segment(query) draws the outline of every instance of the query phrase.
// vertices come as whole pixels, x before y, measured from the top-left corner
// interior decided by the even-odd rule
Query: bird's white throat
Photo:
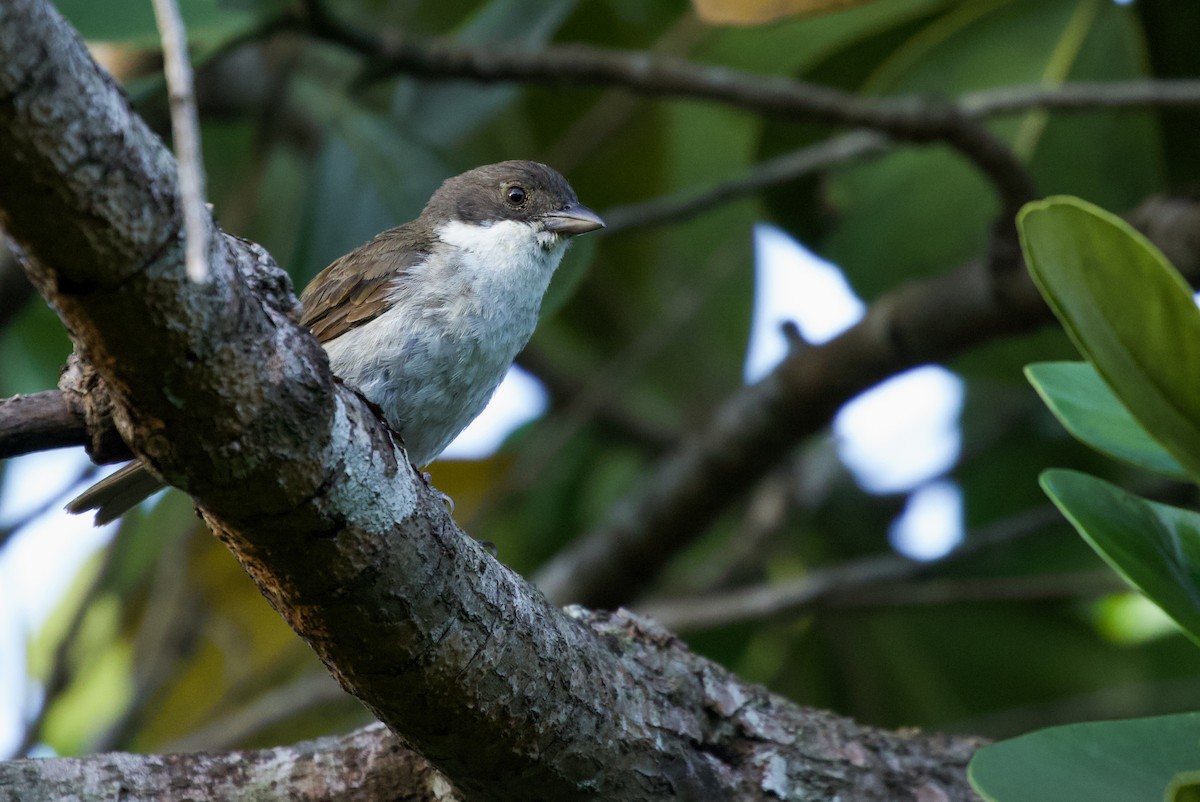
[[[526,222],[500,221],[487,225],[450,222],[435,229],[439,240],[426,261],[409,269],[413,275],[397,280],[393,308],[326,344],[333,372],[381,407],[391,426],[402,435],[413,462],[420,466],[432,460],[485,406],[515,357],[530,339],[538,320],[542,298],[566,248],[566,240]]]

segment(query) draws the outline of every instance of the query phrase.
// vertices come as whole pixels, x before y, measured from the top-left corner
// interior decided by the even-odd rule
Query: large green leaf
[[[1200,478],[1200,315],[1187,284],[1150,242],[1119,218],[1079,199],[1059,197],[1026,205],[1017,219],[1027,264],[1037,284],[1074,341],[1132,414],[1195,478]]]
[[[1055,362],[1030,365],[1026,369],[1026,375],[1047,406],[1072,435],[1089,446],[1108,455],[1140,467],[1186,481],[1188,472],[1136,421],[1089,362]]]
[[[1200,644],[1200,513],[1143,499],[1107,482],[1080,472],[1056,469],[1047,471],[1041,477],[1042,487],[1080,534],[1114,570],[1158,605],[1196,642]]]
[[[977,752],[968,767],[970,782],[987,802],[1063,802],[1067,800],[1087,800],[1091,802],[1150,802],[1161,799],[1190,799],[1164,796],[1168,785],[1178,773],[1200,767],[1200,713],[1107,722],[1093,722],[1050,728],[985,747]]]

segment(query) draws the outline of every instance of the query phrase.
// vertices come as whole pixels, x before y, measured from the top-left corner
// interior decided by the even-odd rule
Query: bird
[[[433,461],[482,410],[535,330],[545,293],[572,237],[605,227],[602,218],[581,203],[567,180],[553,168],[535,161],[511,160],[479,167],[445,180],[416,219],[381,233],[320,271],[301,294],[302,322],[323,345],[334,376],[369,401],[404,445],[410,462],[418,469]],[[66,505],[76,515],[95,510],[95,525],[110,523],[164,485],[140,462],[134,461],[92,486]]]

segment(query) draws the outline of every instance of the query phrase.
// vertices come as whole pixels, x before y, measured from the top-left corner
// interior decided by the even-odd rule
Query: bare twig
[[[161,39],[171,114],[173,140],[178,167],[179,187],[184,218],[187,275],[194,283],[207,281],[210,216],[205,204],[205,180],[191,66],[188,56],[186,35],[183,22],[175,0],[152,0]]]
[[[874,302],[861,322],[827,343],[793,351],[766,378],[735,393],[718,409],[707,427],[662,461],[637,493],[615,506],[605,522],[566,549],[542,569],[535,579],[550,598],[602,607],[628,603],[672,555],[696,538],[730,499],[738,498],[802,439],[824,427],[847,399],[886,378],[910,367],[956,353],[1000,335],[1022,331],[1049,320],[1049,314],[1026,276],[1016,270],[996,272],[979,260],[944,275],[903,286]]]
[[[615,90],[606,93],[589,109],[578,117],[547,151],[544,160],[567,175],[588,156],[593,153],[614,134],[621,130],[642,105],[642,99],[625,91]],[[648,48],[647,52],[685,57],[691,49],[713,34],[713,28],[701,23],[693,13],[683,13],[675,23]]]
[[[603,212],[607,227],[604,233],[610,235],[634,229],[684,220],[743,196],[814,173],[820,170],[861,158],[884,153],[890,145],[890,140],[884,135],[869,131],[855,131],[783,155],[755,165],[743,176],[700,191],[688,191],[669,196],[612,208]]]
[[[373,60],[375,67],[373,77],[401,73],[439,79],[464,78],[483,82],[510,81],[556,85],[618,86],[641,94],[705,99],[763,114],[839,126],[867,128],[908,142],[944,142],[959,151],[989,177],[1002,199],[1007,218],[1037,194],[1029,175],[1012,151],[1003,142],[952,104],[940,104],[927,99],[862,97],[824,86],[715,66],[694,64],[678,58],[577,44],[548,46],[537,50],[497,45],[469,46],[446,40],[419,40],[389,32],[385,35],[351,27],[329,14],[317,0],[306,1],[306,14],[297,21],[313,35],[340,44]]]
[[[850,591],[831,594],[822,600],[821,607],[849,609],[930,606],[976,602],[997,602],[1020,603],[1091,598],[1129,591],[1129,586],[1113,571],[1105,568],[1088,571],[1026,575],[959,578],[943,578],[914,582],[884,583]]]
[[[790,581],[676,599],[649,600],[636,606],[639,611],[675,631],[684,632],[782,615],[792,615],[822,603],[833,597],[849,598],[870,586],[923,576],[975,554],[1019,541],[1062,521],[1052,505],[1045,505],[1018,514],[972,533],[956,548],[937,560],[921,562],[890,553],[855,560],[827,568],[817,569]]]
[[[1158,79],[1120,82],[1086,82],[1068,83],[1053,87],[1027,86],[1005,87],[970,93],[960,97],[957,104],[964,114],[977,119],[1022,112],[1032,108],[1042,108],[1060,111],[1080,111],[1092,109],[1131,109],[1151,107],[1168,108],[1200,108],[1200,79]]]

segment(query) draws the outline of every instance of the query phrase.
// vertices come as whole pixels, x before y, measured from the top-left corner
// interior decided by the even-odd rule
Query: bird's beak
[[[545,215],[544,226],[546,230],[568,236],[573,236],[606,227],[604,221],[592,210],[578,203],[572,203],[562,209]]]

